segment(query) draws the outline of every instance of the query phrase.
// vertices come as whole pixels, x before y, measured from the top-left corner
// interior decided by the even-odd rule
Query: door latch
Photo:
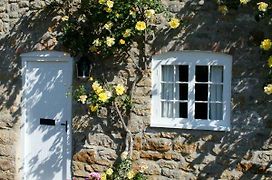
[[[61,123],[62,126],[65,126],[65,130],[67,133],[68,127],[68,122],[66,120],[65,123]]]

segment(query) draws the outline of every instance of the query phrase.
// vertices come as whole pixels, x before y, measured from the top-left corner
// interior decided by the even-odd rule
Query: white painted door
[[[48,57],[39,57],[38,59],[25,57],[24,102],[25,102],[24,109],[25,115],[24,134],[24,180],[63,180],[70,179],[71,140],[70,134],[71,116],[71,96],[67,96],[67,93],[71,90],[72,74],[72,65],[71,61],[54,61],[60,58],[58,57]]]

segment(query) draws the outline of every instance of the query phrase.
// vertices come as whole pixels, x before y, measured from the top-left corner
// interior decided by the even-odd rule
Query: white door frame
[[[26,92],[25,94],[26,88],[26,71],[29,62],[44,62],[48,61],[61,62],[66,62],[70,65],[72,70],[71,75],[71,80],[70,84],[72,85],[73,70],[72,65],[73,67],[73,59],[68,53],[55,51],[34,51],[36,52],[25,53],[20,55],[22,62],[22,68],[21,72],[22,76],[22,94],[21,111],[22,113],[20,131],[20,154],[19,158],[22,160],[20,160],[19,173],[20,179],[27,180],[26,175],[25,163],[26,159],[26,149],[25,151],[26,143],[25,145],[26,137],[26,118],[27,118],[26,114],[27,110],[26,105]],[[71,153],[72,145],[71,131],[72,111],[72,99],[70,95],[68,96],[70,96],[68,100],[68,105],[70,109],[68,116],[69,117],[67,120],[68,125],[67,130],[67,166],[66,170],[67,178],[71,178],[71,163],[72,151]]]

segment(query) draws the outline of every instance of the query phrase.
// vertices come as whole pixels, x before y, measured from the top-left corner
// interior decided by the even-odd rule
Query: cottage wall
[[[135,169],[144,162],[149,168],[144,172],[151,179],[240,179],[269,179],[272,175],[272,149],[271,140],[272,126],[271,97],[263,93],[263,88],[266,78],[267,70],[265,57],[259,50],[259,42],[265,37],[269,36],[265,25],[255,21],[253,13],[248,8],[239,8],[239,10],[231,10],[225,17],[217,11],[217,6],[211,1],[179,1],[164,1],[171,12],[184,20],[181,27],[175,30],[169,30],[161,27],[155,35],[147,37],[151,45],[146,47],[148,55],[163,53],[170,51],[195,50],[203,50],[226,53],[233,56],[232,89],[232,113],[231,123],[232,127],[230,132],[222,132],[157,128],[150,127],[150,100],[151,90],[150,67],[146,70],[143,77],[136,84],[133,94],[133,107],[129,126],[134,135],[135,142],[133,156]],[[0,0],[0,179],[18,179],[20,157],[18,148],[20,133],[20,97],[21,83],[19,54],[35,50],[63,50],[56,39],[59,30],[58,25],[61,15],[55,5],[48,6],[50,0]],[[72,166],[74,176],[81,180],[92,171],[103,171],[110,167],[123,150],[123,139],[124,133],[117,124],[113,128],[114,121],[107,117],[93,118],[88,116],[84,107],[74,102],[73,109],[74,113],[73,124],[73,159]],[[137,71],[131,60],[137,60],[138,51],[134,49],[130,52],[131,56],[124,64],[115,64],[114,59],[103,62],[103,68],[97,68],[93,71],[96,77],[103,76],[110,81],[121,82],[131,85],[137,75]],[[162,24],[166,23],[162,18]],[[74,79],[76,85],[78,80]]]

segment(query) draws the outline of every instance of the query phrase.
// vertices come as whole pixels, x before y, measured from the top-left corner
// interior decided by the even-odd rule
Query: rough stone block
[[[13,161],[10,159],[0,159],[0,170],[5,171],[9,171],[14,173],[15,171],[15,166],[14,161]]]
[[[5,11],[5,7],[4,6],[0,6],[0,13],[1,13]]]
[[[94,163],[96,159],[97,155],[96,151],[94,150],[81,150],[81,151],[75,154],[74,153],[73,160],[76,161],[88,163]]]
[[[164,168],[175,169],[179,167],[179,164],[177,162],[169,160],[159,160],[158,163],[161,168]]]
[[[159,152],[153,151],[141,151],[140,157],[146,159],[155,160],[162,159],[163,158],[163,154]]]
[[[142,148],[142,138],[143,138],[141,133],[137,134],[136,134],[134,138],[134,149],[137,150],[141,150]]]
[[[115,150],[107,148],[106,148],[100,147],[102,148],[97,149],[98,154],[101,159],[111,160],[115,160],[117,158],[117,154],[116,154]]]
[[[168,139],[164,138],[149,138],[151,139],[147,139],[147,141],[144,146],[144,149],[158,151],[162,152],[169,151],[172,147],[172,141]]]
[[[176,142],[175,144],[174,142],[173,150],[184,154],[190,154],[196,152],[197,146],[196,144],[185,144]]]
[[[11,3],[9,8],[11,12],[17,12],[19,9],[19,5],[16,3]]]
[[[14,144],[15,141],[16,143],[16,135],[14,131],[10,130],[8,130],[0,129],[0,144],[5,145],[10,145]]]
[[[132,165],[133,169],[135,169],[137,171],[141,170],[141,169],[143,165],[147,166],[147,168],[144,172],[145,174],[152,175],[157,175],[161,174],[161,170],[159,166],[156,162],[152,161],[145,160],[139,159],[141,160],[134,161]]]
[[[45,2],[43,1],[39,1],[35,0],[35,1],[30,2],[30,9],[33,10],[37,10],[43,8],[45,6]]]
[[[16,12],[10,12],[9,15],[10,18],[18,18],[19,17],[19,13],[15,11]]]
[[[9,22],[9,15],[6,13],[0,13],[0,19],[4,22]]]
[[[184,178],[184,171],[176,169],[162,168],[162,175],[163,175],[170,178],[178,180],[185,179],[187,178]]]
[[[95,146],[102,146],[108,148],[115,148],[116,146],[113,141],[110,137],[102,133],[95,134],[91,134],[91,132],[88,136],[88,137],[87,141],[88,145]]]
[[[22,8],[29,7],[29,1],[20,1],[19,3],[19,7]]]
[[[0,20],[0,32],[3,32],[4,30],[4,24],[2,20]],[[0,75],[0,83],[1,81],[1,73]]]
[[[15,151],[13,146],[11,145],[1,145],[0,143],[0,156],[5,156],[14,157],[15,155]]]
[[[10,172],[5,172],[7,171],[4,172],[0,170],[0,180],[14,180],[15,179],[14,174]]]

